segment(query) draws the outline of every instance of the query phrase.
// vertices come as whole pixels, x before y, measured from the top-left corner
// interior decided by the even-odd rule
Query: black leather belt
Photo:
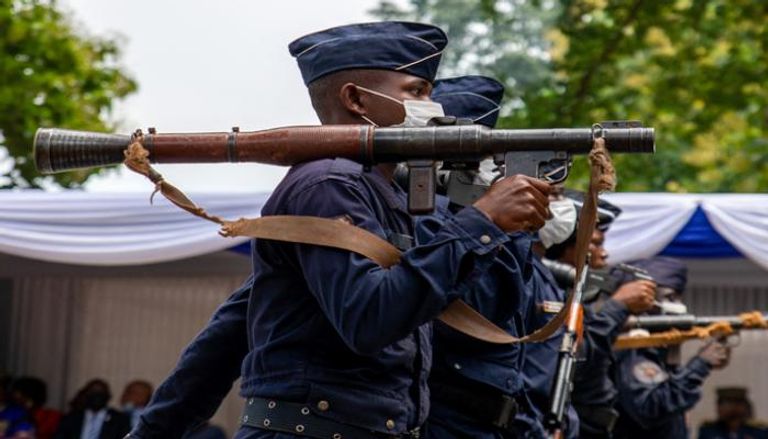
[[[600,431],[606,433],[612,432],[619,417],[619,412],[611,407],[605,406],[597,406],[575,405],[574,408],[575,408],[581,422],[592,428]]]
[[[466,415],[483,424],[488,424],[511,433],[518,433],[514,425],[514,420],[521,407],[515,398],[491,387],[471,381],[459,376],[453,377],[449,381],[433,375],[430,381],[430,389],[431,399],[436,402],[442,403]]]
[[[302,436],[319,439],[419,439],[420,433],[418,428],[402,434],[392,435],[372,431],[317,416],[311,411],[308,404],[296,403],[254,397],[247,400],[241,421],[241,425],[272,431],[277,431]]]

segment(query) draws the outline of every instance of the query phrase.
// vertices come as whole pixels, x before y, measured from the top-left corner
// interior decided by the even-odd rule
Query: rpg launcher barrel
[[[147,133],[136,132],[132,135],[110,134],[50,128],[37,130],[34,143],[36,166],[41,173],[48,174],[83,168],[120,164],[130,143],[138,141],[149,153],[150,163],[197,163],[252,162],[284,166],[290,166],[303,162],[327,158],[345,158],[367,165],[406,162],[409,167],[409,207],[413,213],[429,213],[434,207],[435,161],[477,162],[490,155],[506,164],[506,172],[528,175],[541,178],[545,172],[552,170],[552,162],[569,162],[572,154],[587,154],[592,148],[595,136],[604,138],[610,153],[652,153],[656,150],[654,128],[644,128],[635,122],[607,122],[590,128],[556,129],[495,130],[479,125],[457,125],[416,128],[382,128],[365,125],[338,125],[286,127],[252,132],[241,132],[236,128],[230,132],[208,133],[157,133],[153,128]]]
[[[625,330],[642,329],[651,332],[658,332],[667,331],[672,329],[683,330],[688,330],[697,327],[706,327],[716,323],[724,322],[729,324],[734,330],[749,329],[754,329],[752,325],[746,324],[743,315],[710,316],[698,316],[691,314],[683,314],[681,315],[652,315],[630,316],[625,323]],[[762,315],[764,321],[768,320],[768,313]]]

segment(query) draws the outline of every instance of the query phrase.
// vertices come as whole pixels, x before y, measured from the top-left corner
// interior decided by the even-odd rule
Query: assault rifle
[[[567,326],[559,353],[557,373],[550,394],[550,407],[545,417],[545,425],[550,432],[552,438],[562,438],[566,406],[572,386],[574,370],[574,364],[577,345],[576,335],[578,331]],[[579,300],[583,303],[593,301],[601,294],[613,294],[622,283],[621,279],[612,275],[609,269],[592,269],[587,266],[582,272],[582,278],[576,283],[576,268],[569,264],[548,259],[542,259],[543,264],[552,272],[554,278],[562,288],[567,289],[575,284],[573,300]],[[635,280],[653,280],[645,270],[626,264],[620,264],[613,268],[630,275]]]
[[[737,331],[744,329],[761,329],[756,327],[744,318],[744,314],[737,315],[715,316],[698,316],[691,314],[684,314],[680,315],[650,315],[630,316],[625,323],[625,330],[640,329],[650,332],[656,332],[667,331],[672,329],[683,330],[687,330],[698,327],[706,327],[718,323],[726,323],[733,329]],[[768,313],[762,315],[762,321],[768,320]]]
[[[647,331],[640,335],[634,334],[620,336],[614,345],[614,349],[634,349],[652,347],[677,345],[689,340],[716,337],[725,343],[731,335],[736,335],[742,330],[760,329],[764,330],[768,329],[768,315],[758,311],[754,311],[730,316],[713,316],[699,317],[690,314],[676,315],[631,316],[626,323],[625,330],[642,330]]]
[[[550,394],[550,406],[544,418],[544,424],[552,439],[561,439],[565,436],[563,431],[566,409],[573,386],[573,381],[577,349],[582,330],[581,305],[570,308],[558,354],[557,370]],[[574,286],[572,300],[575,305],[583,302],[583,293],[589,270],[589,266],[585,265],[578,280]]]
[[[34,142],[36,166],[40,172],[47,174],[82,168],[120,164],[130,143],[139,142],[148,152],[151,163],[191,163],[250,162],[286,166],[324,158],[346,158],[368,166],[383,163],[406,163],[409,169],[408,183],[409,209],[414,214],[430,213],[434,208],[437,160],[448,162],[455,169],[468,166],[490,156],[505,169],[505,175],[522,174],[555,182],[566,179],[573,154],[586,154],[591,150],[595,136],[604,138],[609,151],[615,153],[653,153],[655,149],[654,128],[642,128],[638,122],[622,121],[597,124],[592,128],[552,129],[497,130],[478,125],[433,126],[420,128],[382,128],[365,125],[336,125],[287,127],[251,132],[241,132],[235,128],[230,132],[208,133],[158,133],[152,128],[145,134],[139,130],[132,135],[110,134],[60,129],[38,129]]]

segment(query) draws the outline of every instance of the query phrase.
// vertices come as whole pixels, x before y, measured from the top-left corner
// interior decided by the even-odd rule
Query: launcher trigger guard
[[[504,174],[506,176],[521,174],[540,179],[551,184],[556,184],[564,182],[568,178],[572,162],[571,155],[565,151],[554,151],[540,150],[537,151],[508,152],[504,154],[504,165],[505,169]]]

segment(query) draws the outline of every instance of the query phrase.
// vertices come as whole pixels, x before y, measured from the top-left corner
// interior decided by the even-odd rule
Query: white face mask
[[[569,238],[575,229],[577,218],[577,214],[576,209],[572,201],[568,199],[550,201],[549,208],[553,217],[545,222],[545,224],[538,232],[539,237],[543,245],[548,248],[553,245],[562,243]]]
[[[682,303],[673,302],[669,301],[656,301],[655,305],[661,310],[662,314],[669,314],[678,315],[687,314],[687,306]]]
[[[442,117],[445,115],[442,105],[436,102],[417,100],[405,100],[401,101],[383,93],[360,86],[357,86],[357,88],[380,97],[396,102],[404,107],[405,115],[404,121],[400,124],[392,125],[392,127],[426,127],[430,119],[437,117]],[[372,125],[378,127],[379,125],[364,115],[361,115],[362,118]]]

